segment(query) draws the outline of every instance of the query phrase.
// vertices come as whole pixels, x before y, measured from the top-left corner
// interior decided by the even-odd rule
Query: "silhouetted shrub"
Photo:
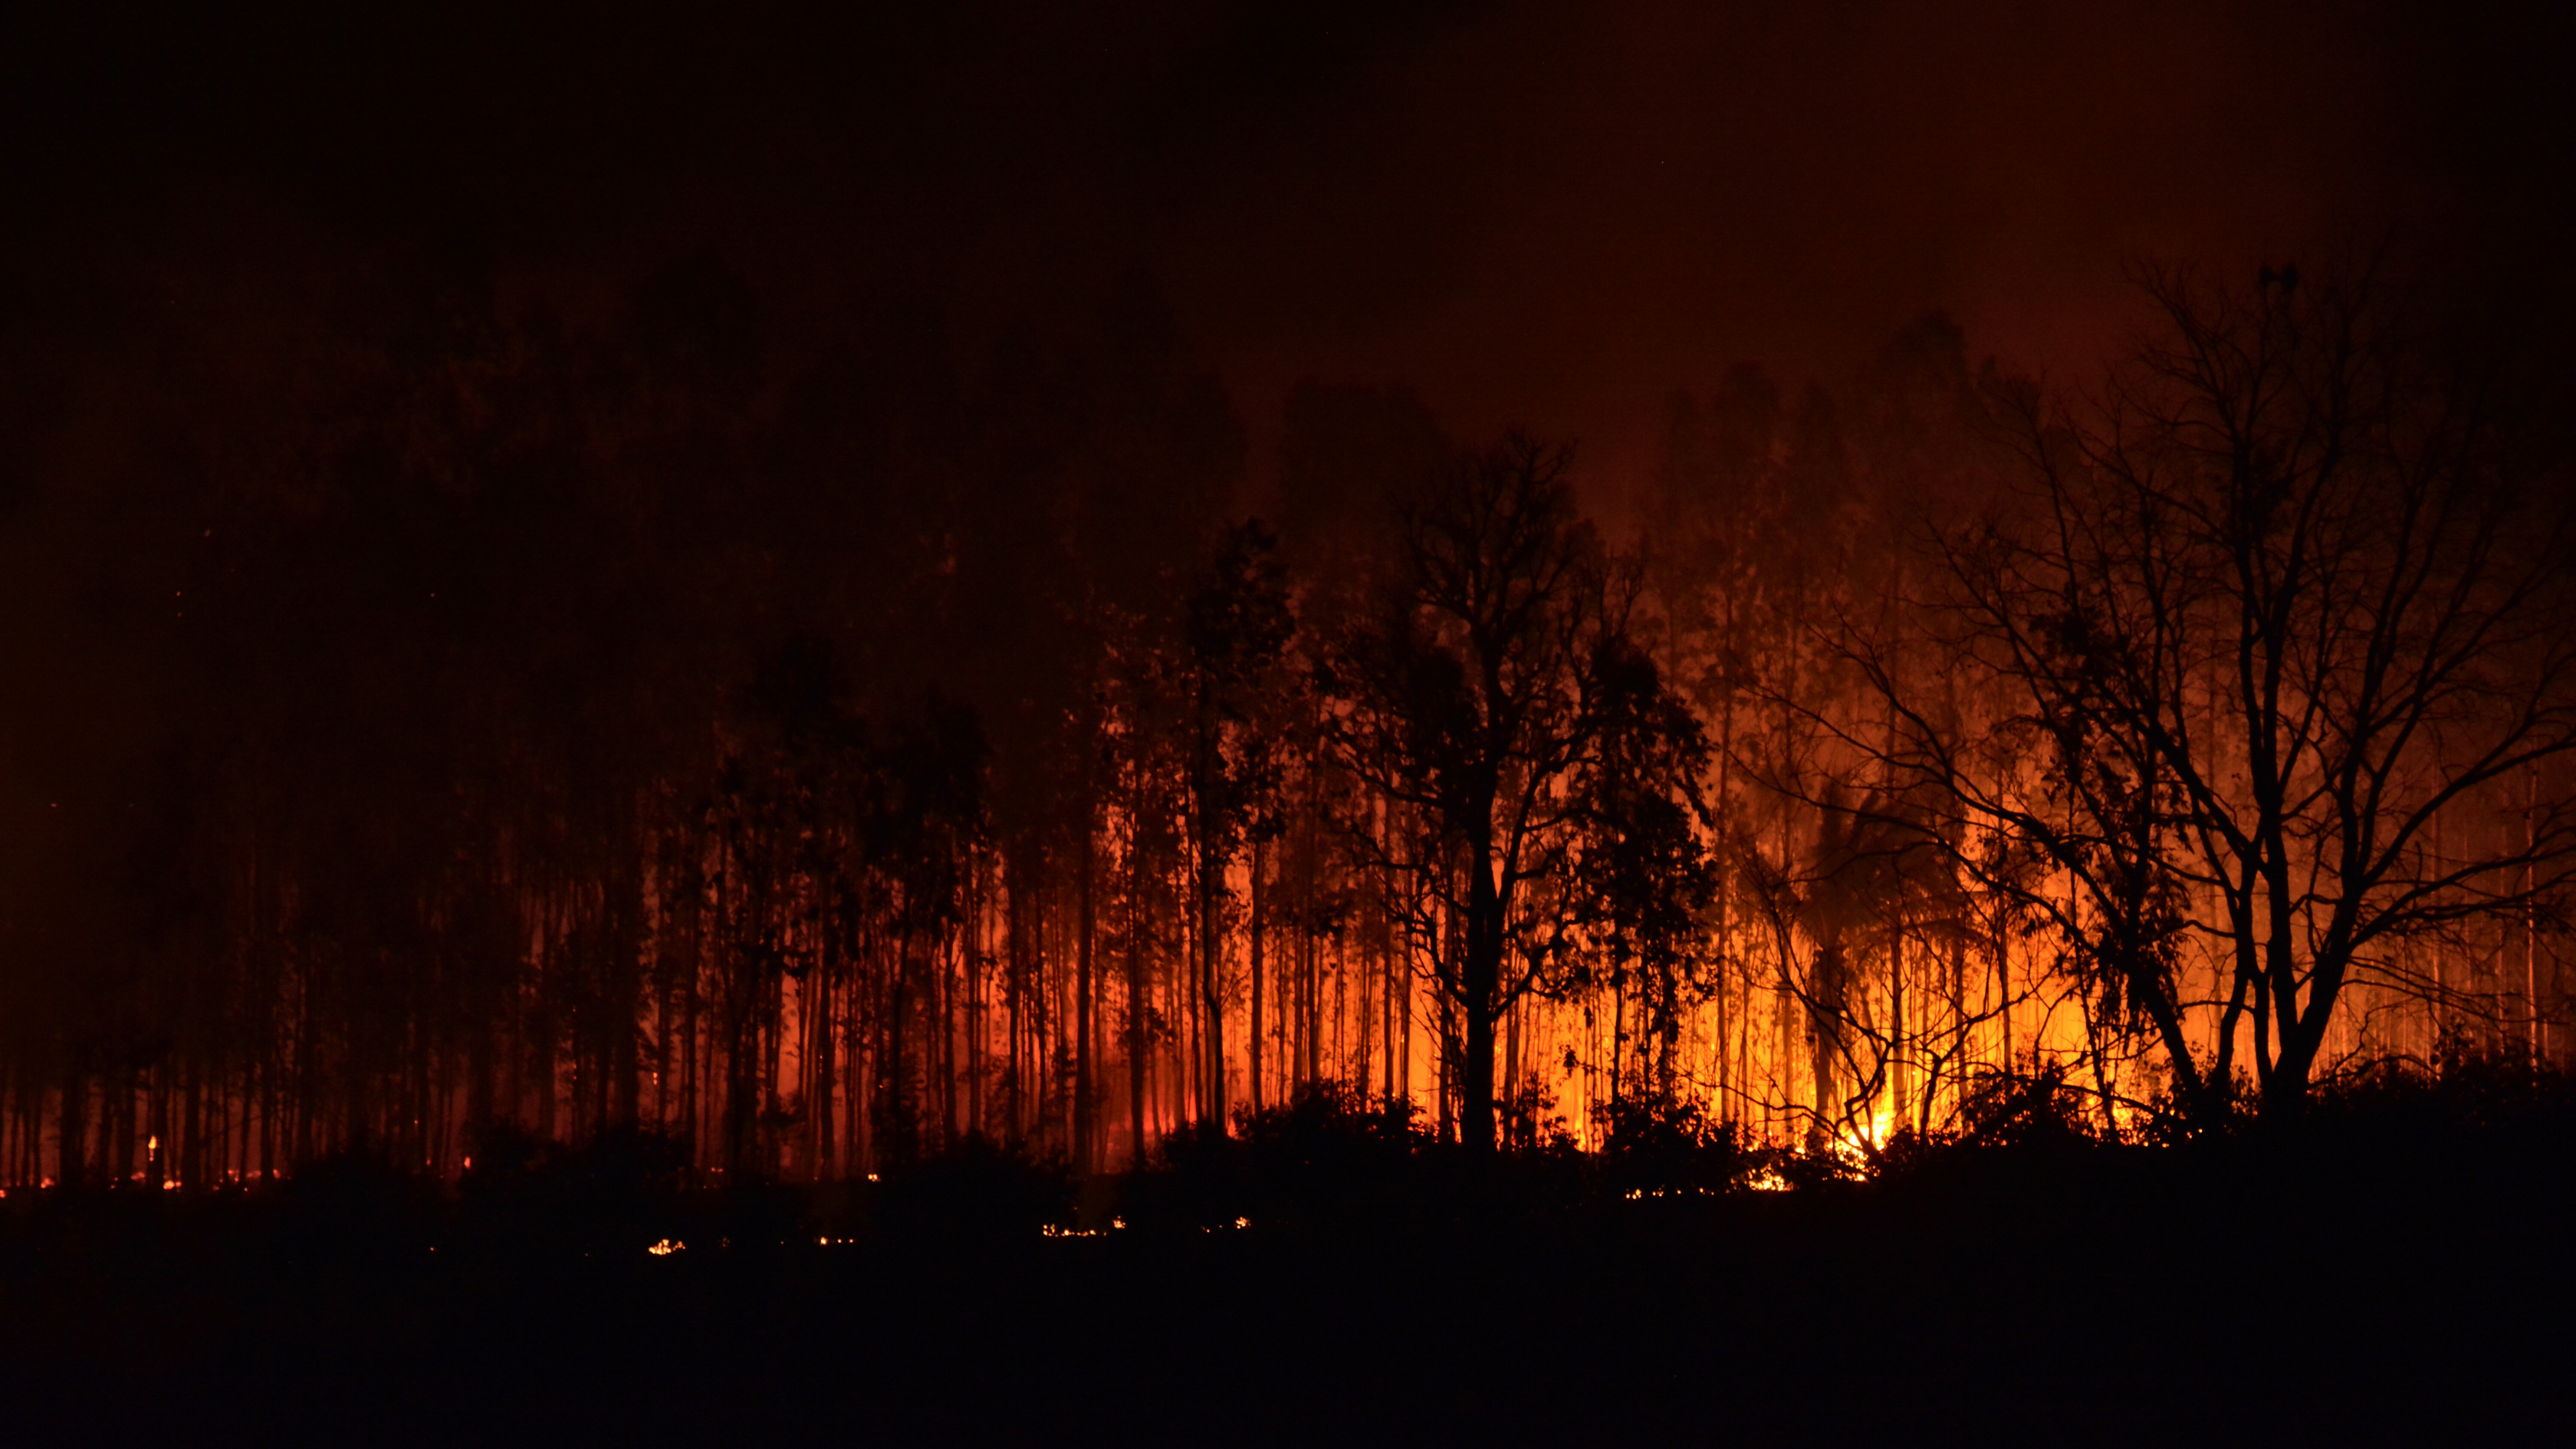
[[[2055,1146],[2096,1140],[2098,1128],[2083,1093],[2067,1084],[2063,1066],[2032,1074],[1986,1073],[1974,1078],[1962,1115],[1965,1124],[1960,1136],[1963,1142],[1984,1147]]]
[[[649,1244],[685,1231],[688,1156],[684,1145],[666,1135],[633,1128],[610,1128],[577,1148],[547,1142],[511,1124],[497,1124],[477,1132],[470,1165],[457,1184],[460,1239],[465,1245],[490,1251],[575,1256],[583,1254],[639,1254]]]
[[[1341,1084],[1325,1083],[1305,1087],[1289,1103],[1238,1112],[1232,1134],[1196,1123],[1162,1139],[1152,1168],[1118,1183],[1118,1210],[1130,1227],[1144,1232],[1218,1230],[1257,1223],[1266,1229],[1380,1226],[1417,1219],[1436,1196],[1440,1165],[1429,1160],[1436,1145],[1418,1123],[1419,1110],[1408,1098],[1375,1099]]]
[[[1290,1103],[1241,1117],[1235,1151],[1241,1163],[1239,1210],[1234,1214],[1271,1228],[1310,1225],[1332,1216],[1354,1224],[1385,1225],[1421,1216],[1439,1163],[1427,1160],[1437,1145],[1419,1123],[1420,1109],[1407,1097],[1371,1101],[1361,1091],[1325,1084],[1299,1093]]]
[[[277,1248],[298,1259],[349,1262],[384,1260],[424,1252],[432,1237],[432,1191],[420,1175],[397,1165],[371,1144],[358,1143],[306,1164],[278,1186],[261,1207]]]
[[[1709,1120],[1695,1103],[1627,1098],[1606,1103],[1598,1115],[1606,1137],[1597,1163],[1604,1187],[1617,1195],[1628,1196],[1723,1192],[1748,1167],[1747,1157],[1733,1124]]]
[[[886,1171],[874,1205],[878,1230],[894,1238],[1003,1239],[1035,1237],[1043,1226],[1072,1222],[1073,1191],[1070,1173],[1060,1162],[1035,1158],[1020,1148],[1003,1145],[979,1133],[970,1133],[947,1150]]]

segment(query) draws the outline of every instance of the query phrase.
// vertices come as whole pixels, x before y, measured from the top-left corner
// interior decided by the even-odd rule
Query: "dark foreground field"
[[[1158,1178],[1063,1196],[1061,1181],[994,1154],[969,1152],[877,1185],[831,1190],[660,1191],[650,1142],[485,1176],[441,1193],[347,1161],[265,1194],[10,1194],[0,1210],[0,1441],[198,1443],[1544,1442],[1929,1440],[2242,1442],[2567,1440],[2575,1374],[2576,1169],[2561,1107],[2496,1115],[2424,1098],[2190,1149],[2107,1148],[2061,1137],[1923,1153],[1869,1181],[1705,1192],[1712,1153],[1610,1164],[1542,1154],[1480,1170],[1344,1119],[1192,1154]],[[1124,1228],[1048,1237],[1045,1214]]]

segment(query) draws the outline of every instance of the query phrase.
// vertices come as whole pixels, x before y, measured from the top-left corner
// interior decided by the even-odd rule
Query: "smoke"
[[[1648,464],[1663,398],[1757,357],[1793,376],[1842,377],[1909,318],[1939,308],[1962,321],[1974,349],[2065,374],[2085,373],[2134,325],[2122,266],[2141,257],[2252,262],[2355,234],[2392,234],[2459,267],[2479,262],[2554,301],[2564,286],[2531,261],[2564,252],[2566,132],[2532,6],[2475,15],[2203,2],[2171,6],[1554,4],[969,6],[902,15],[766,6],[289,6],[17,24],[6,65],[8,164],[53,246],[104,230],[185,252],[192,204],[281,211],[354,247],[463,255],[576,310],[680,255],[714,246],[773,302],[783,341],[830,334],[894,297],[1013,316],[1145,275],[1230,384],[1266,467],[1287,393],[1300,379],[1410,385],[1453,427],[1481,433],[1514,421],[1584,442],[1588,474],[1633,476]]]

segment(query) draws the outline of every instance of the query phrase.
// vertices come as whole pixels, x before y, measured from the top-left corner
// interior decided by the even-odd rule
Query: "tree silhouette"
[[[1191,594],[1186,605],[1184,687],[1190,697],[1189,777],[1198,1005],[1203,1015],[1204,1118],[1223,1124],[1227,1115],[1225,1026],[1230,1001],[1225,964],[1227,877],[1237,852],[1251,832],[1271,830],[1282,769],[1277,746],[1285,674],[1280,665],[1294,628],[1285,581],[1272,557],[1277,542],[1257,520],[1228,531],[1210,573]],[[1257,1072],[1257,1040],[1254,1036],[1252,1067]]]
[[[2407,333],[2364,276],[2307,281],[2288,269],[2235,289],[2168,272],[2145,279],[2164,326],[2093,414],[2047,410],[2029,387],[2001,388],[1997,402],[2027,465],[2028,486],[1979,524],[1941,534],[1936,553],[1951,591],[1926,619],[1954,665],[2001,681],[2011,702],[1982,726],[1959,727],[1877,647],[1865,651],[1873,681],[1904,722],[1888,760],[1953,801],[1962,832],[1994,832],[2051,869],[1981,871],[2047,919],[2105,1018],[2134,1014],[2152,1025],[2186,1110],[2205,1118],[2224,1110],[2246,1034],[2265,1112],[2295,1114],[2306,1099],[2337,1004],[2358,978],[2424,989],[2397,955],[2411,941],[2530,909],[2566,882],[2576,831],[2562,792],[2532,810],[2523,828],[2436,849],[2439,819],[2497,798],[2576,747],[2576,599],[2563,564],[2570,519],[2539,458],[2520,448],[2505,376],[2449,360]],[[2206,1055],[2194,1046],[2187,964],[2205,950],[2218,986]]]
[[[1666,771],[1690,763],[1690,749],[1657,748],[1646,741],[1682,721],[1661,703],[1661,683],[1628,638],[1636,580],[1616,566],[1572,508],[1567,453],[1517,436],[1440,472],[1398,503],[1402,554],[1367,613],[1351,623],[1326,659],[1320,684],[1344,706],[1330,724],[1337,759],[1391,805],[1414,813],[1430,833],[1422,850],[1401,856],[1369,837],[1383,866],[1414,879],[1437,918],[1420,921],[1444,1003],[1455,1012],[1460,1131],[1472,1151],[1494,1148],[1495,1024],[1501,1012],[1560,968],[1579,916],[1568,881],[1585,840],[1629,826],[1628,804],[1680,786]],[[1615,724],[1630,748],[1620,759],[1604,760]]]
[[[0,635],[21,681],[0,739],[0,1179],[201,1186],[358,1150],[443,1175],[508,1141],[667,1133],[688,1173],[823,1180],[936,1157],[973,1137],[1099,1174],[1273,1105],[1327,1090],[1488,1146],[1503,1101],[1516,1147],[1705,1125],[1831,1150],[1971,1129],[2038,1079],[2089,1093],[2093,1130],[2134,1131],[2161,1092],[2200,1121],[2234,1112],[2240,1063],[2285,1108],[2313,1081],[2403,1056],[2445,1071],[2472,1045],[2556,1060],[2554,941],[2568,860],[2564,516],[2509,376],[2439,362],[2357,289],[2281,271],[2238,293],[2164,279],[2168,332],[2096,409],[2058,409],[1974,369],[1945,318],[1910,324],[1852,379],[1786,395],[1755,367],[1676,405],[1637,552],[1606,545],[1576,509],[1564,454],[1521,439],[1463,456],[1403,391],[1299,386],[1258,526],[1232,406],[1147,288],[1072,289],[1010,317],[914,298],[828,337],[765,325],[763,294],[709,253],[646,274],[605,314],[518,309],[472,260],[349,256],[267,255],[181,309],[113,269],[75,282],[131,335],[94,332],[78,307],[13,312],[0,346]],[[1938,524],[1931,557],[1899,546],[1914,517]]]

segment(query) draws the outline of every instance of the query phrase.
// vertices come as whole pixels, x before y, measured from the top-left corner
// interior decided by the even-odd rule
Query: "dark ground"
[[[873,1188],[656,1194],[649,1150],[529,1163],[442,1194],[345,1161],[264,1194],[10,1194],[0,1207],[0,1438],[12,1442],[610,1443],[1734,1441],[2565,1442],[2576,1429],[2569,1322],[2576,1172],[2562,1109],[2466,1124],[2454,1107],[2420,1101],[2278,1134],[2154,1151],[2055,1138],[1921,1153],[1870,1182],[1700,1194],[1688,1167],[1529,1156],[1483,1176],[1419,1146],[1277,1134],[1080,1204],[1083,1221],[1134,1220],[1094,1238],[1045,1238],[1030,1214],[1070,1208],[1061,1180],[994,1154],[967,1153]],[[688,1249],[656,1258],[637,1244],[678,1233]]]

